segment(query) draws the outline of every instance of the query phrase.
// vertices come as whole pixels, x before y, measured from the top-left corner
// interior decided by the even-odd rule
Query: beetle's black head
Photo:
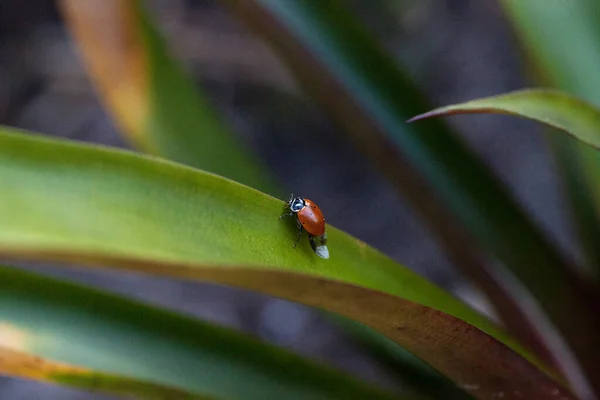
[[[299,212],[303,208],[305,207],[305,201],[303,198],[297,197],[292,197],[289,202],[288,204],[291,211],[295,213]]]

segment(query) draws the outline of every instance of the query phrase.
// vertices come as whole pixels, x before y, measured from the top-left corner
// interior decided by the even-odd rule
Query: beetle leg
[[[299,229],[298,231],[296,240],[293,246],[293,248],[297,248],[296,247],[301,237],[302,233],[302,229]]]
[[[289,217],[293,216],[293,213],[292,212],[284,214],[279,217],[279,218],[282,222],[284,217]]]
[[[314,236],[309,234],[309,237],[308,237],[310,245],[313,251],[316,251],[317,246],[316,243],[315,238]]]
[[[324,234],[318,237],[318,239],[321,245],[323,245],[323,246],[327,244],[327,233],[325,232]]]
[[[325,246],[327,243],[327,235],[325,232],[323,235],[319,236],[314,236],[310,235],[309,237],[309,241],[314,251],[318,245],[321,246]]]
[[[293,246],[293,248],[297,248],[296,247],[300,239],[302,234],[303,228],[299,221],[297,221],[298,231],[296,240]]]

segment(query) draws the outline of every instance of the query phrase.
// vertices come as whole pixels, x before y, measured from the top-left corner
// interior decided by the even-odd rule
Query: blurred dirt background
[[[452,269],[412,210],[350,144],[340,142],[330,121],[296,89],[295,84],[273,54],[211,0],[153,0],[148,2],[177,56],[185,62],[189,70],[249,148],[258,153],[285,188],[316,200],[332,224],[345,230],[466,299],[486,311],[486,301]],[[347,0],[429,96],[434,106],[526,87],[521,56],[496,0]],[[23,2],[0,0],[0,123],[69,138],[126,147],[100,105],[52,0],[30,0]],[[311,308],[231,288],[99,271],[90,272],[65,270],[52,266],[24,265],[23,267],[105,288],[243,330],[384,385],[394,385],[382,369],[336,328]],[[566,221],[552,163],[536,125],[508,117],[470,116],[450,119],[502,179],[510,185],[521,202],[567,251],[574,254],[571,228]],[[0,399],[99,399],[108,397],[5,378],[0,381]]]

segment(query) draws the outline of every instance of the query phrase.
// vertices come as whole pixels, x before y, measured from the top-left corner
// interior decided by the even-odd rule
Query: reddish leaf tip
[[[422,114],[417,115],[411,118],[406,121],[408,123],[410,123],[425,119],[429,118],[436,115],[437,113],[436,109]]]

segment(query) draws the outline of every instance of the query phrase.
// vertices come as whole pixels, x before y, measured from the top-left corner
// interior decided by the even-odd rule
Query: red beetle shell
[[[325,232],[325,219],[321,211],[317,205],[310,200],[305,198],[305,206],[297,213],[297,217],[300,223],[305,230],[310,234],[314,236],[322,236]]]

